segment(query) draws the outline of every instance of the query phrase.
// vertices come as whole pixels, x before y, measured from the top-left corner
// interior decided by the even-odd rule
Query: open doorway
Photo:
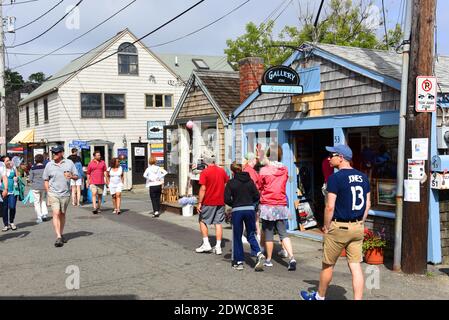
[[[324,217],[325,201],[322,189],[325,178],[327,167],[327,160],[328,153],[324,147],[333,145],[333,129],[327,129],[325,130],[312,130],[295,132],[293,135],[293,140],[295,148],[295,157],[297,188],[296,193],[297,197],[296,201],[299,205],[297,212],[298,229],[300,229],[300,222],[307,229],[310,227],[319,227],[323,225]]]

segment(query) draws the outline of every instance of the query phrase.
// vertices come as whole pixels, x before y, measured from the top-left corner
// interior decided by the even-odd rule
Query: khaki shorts
[[[363,222],[345,223],[332,221],[329,233],[324,235],[324,246],[323,263],[329,265],[335,265],[344,247],[346,250],[347,259],[348,263],[360,263],[362,260],[362,248],[364,236],[364,226]]]
[[[99,194],[97,195],[101,195],[103,194],[104,186],[106,185],[102,184],[93,184],[91,185],[90,186],[91,192],[94,193]]]
[[[58,197],[50,195],[48,195],[48,198],[50,206],[51,207],[53,212],[58,211],[63,212],[61,213],[66,213],[67,211],[68,206],[70,202],[70,197]]]

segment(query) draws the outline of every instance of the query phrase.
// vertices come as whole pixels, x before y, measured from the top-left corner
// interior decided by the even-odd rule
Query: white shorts
[[[115,185],[111,185],[113,184],[109,185],[109,190],[111,195],[114,195],[116,193],[120,193],[122,192],[123,184]]]
[[[70,186],[82,186],[82,180],[81,178],[76,180],[71,179],[70,182]]]

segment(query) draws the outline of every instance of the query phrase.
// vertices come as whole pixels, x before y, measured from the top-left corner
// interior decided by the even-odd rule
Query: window
[[[123,94],[106,94],[104,95],[105,107],[105,118],[125,118],[125,95]]]
[[[29,127],[30,127],[30,116],[29,107],[27,104],[26,111],[26,126]]]
[[[173,95],[155,94],[146,94],[146,107],[149,108],[173,108]]]
[[[192,61],[196,67],[198,69],[202,70],[206,70],[210,69],[206,62],[202,59],[192,59]]]
[[[118,71],[120,75],[138,75],[138,56],[136,47],[132,43],[126,42],[119,46],[118,63]]]
[[[81,118],[101,118],[103,117],[102,106],[102,94],[100,93],[81,93]]]
[[[35,126],[38,126],[39,124],[38,109],[38,101],[34,101],[34,116]]]
[[[44,107],[44,123],[48,123],[49,122],[48,107],[48,101],[46,97],[43,101]]]

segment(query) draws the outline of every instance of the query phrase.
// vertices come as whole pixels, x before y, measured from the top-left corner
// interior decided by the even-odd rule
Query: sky
[[[79,55],[53,55],[18,69],[13,68],[40,56],[22,54],[45,54],[59,47],[82,34],[128,4],[132,0],[84,0],[79,7],[79,15],[64,20],[43,36],[27,44],[13,48],[11,47],[32,39],[47,29],[62,17],[75,4],[80,0],[65,0],[46,16],[27,27],[5,35],[5,44],[7,48],[6,66],[20,73],[26,78],[32,73],[42,71],[48,76],[56,72]],[[215,24],[193,35],[167,45],[151,48],[156,53],[168,53],[208,55],[224,55],[227,39],[234,39],[245,33],[245,25],[251,21],[258,24],[266,20],[275,9],[284,4],[278,12],[285,8],[276,21],[275,35],[286,25],[298,25],[298,16],[307,10],[317,13],[319,4],[319,0],[251,0],[228,16]],[[199,0],[137,0],[134,4],[97,29],[56,53],[82,53],[90,50],[122,30],[128,27],[138,38],[151,31],[197,2]],[[146,38],[143,42],[150,47],[185,35],[208,24],[224,15],[247,0],[206,0],[187,14]],[[11,0],[3,0],[3,17],[15,17],[15,27],[19,28],[41,15],[62,0],[41,0],[22,4],[8,5]],[[438,1],[437,15],[438,37],[438,54],[449,56],[449,19],[444,19],[444,13],[449,11],[449,1]],[[401,22],[401,8],[404,0],[390,0],[385,2],[388,27],[393,27],[397,22]],[[381,0],[374,0],[375,5],[381,8]],[[382,35],[383,27],[377,32]],[[372,21],[376,21],[375,14]],[[25,0],[16,0],[17,3]]]

